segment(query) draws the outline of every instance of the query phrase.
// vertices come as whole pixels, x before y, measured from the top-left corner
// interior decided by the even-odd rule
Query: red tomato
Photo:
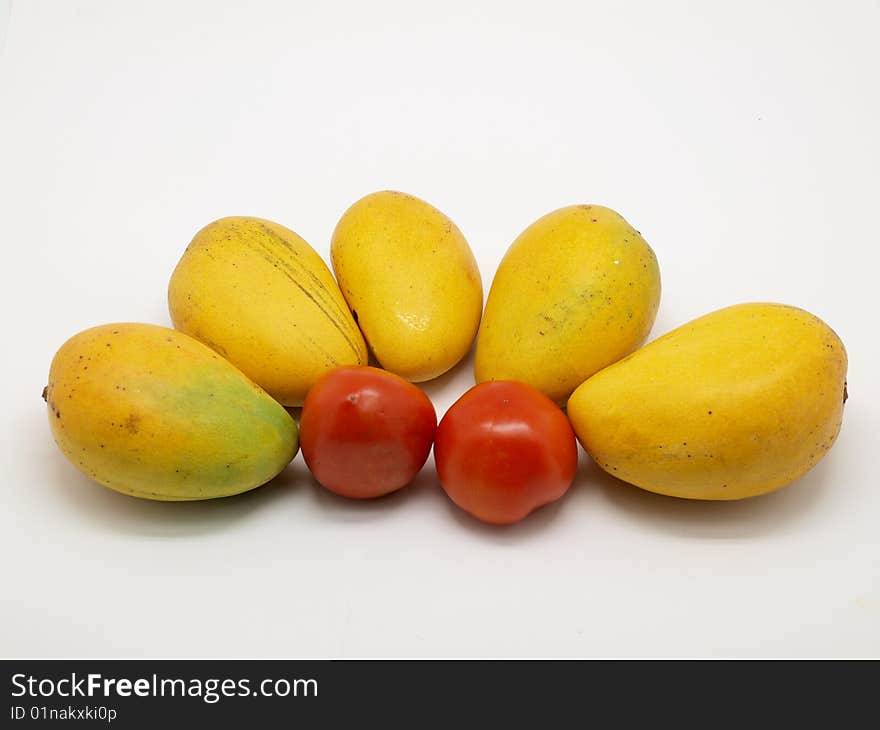
[[[436,413],[430,400],[419,388],[394,374],[369,366],[339,367],[323,376],[308,392],[301,415],[300,444],[306,463],[317,480],[328,489],[346,497],[359,498],[378,497],[403,487],[415,477],[427,459],[436,429]]]
[[[535,388],[519,382],[496,381],[478,384],[463,395],[446,413],[437,429],[434,452],[439,479],[448,496],[461,508],[483,521],[496,524],[514,523],[522,519],[535,509],[561,497],[572,484],[577,465],[577,445],[571,425],[559,407]]]

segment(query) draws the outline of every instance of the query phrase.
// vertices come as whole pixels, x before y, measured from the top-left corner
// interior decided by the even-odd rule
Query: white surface
[[[3,483],[0,493],[0,656],[880,656],[880,487],[878,483],[877,206],[880,171],[880,8],[876,2],[624,3],[335,3],[93,2],[14,2],[0,69],[0,239],[3,243]],[[164,291],[173,266],[196,229],[225,214],[271,217],[295,229],[326,256],[331,229],[345,208],[363,194],[382,188],[404,189],[433,203],[457,222],[477,253],[487,290],[497,263],[513,238],[537,216],[566,204],[591,201],[617,208],[652,243],[662,267],[664,294],[654,336],[707,311],[746,300],[775,300],[808,308],[836,328],[850,351],[849,395],[841,437],[829,456],[798,484],[759,500],[724,504],[691,503],[655,496],[602,476],[586,462],[569,496],[512,529],[486,528],[455,510],[426,469],[412,488],[374,504],[344,502],[312,484],[300,456],[277,483],[241,497],[196,505],[141,502],[94,485],[67,463],[52,443],[40,394],[53,353],[68,336],[93,324],[129,320],[168,323]],[[469,362],[427,388],[441,414],[472,381]]]

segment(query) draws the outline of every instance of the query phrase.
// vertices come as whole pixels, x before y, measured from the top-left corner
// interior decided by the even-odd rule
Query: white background
[[[880,5],[876,2],[398,2],[44,2],[0,0],[0,240],[3,246],[2,479],[0,486],[0,655],[12,656],[880,656],[880,479],[878,475],[878,195],[880,191]],[[807,308],[836,328],[850,351],[850,396],[838,445],[811,474],[775,495],[738,503],[687,502],[651,495],[600,474],[586,459],[568,496],[511,529],[490,528],[457,511],[438,487],[430,464],[412,487],[372,504],[349,502],[325,492],[310,479],[301,457],[271,485],[243,496],[206,503],[170,504],[134,500],[91,483],[64,460],[53,444],[41,395],[51,357],[67,336],[110,320],[169,323],[164,294],[173,266],[196,229],[230,213],[269,217],[293,228],[326,257],[334,223],[349,204],[369,191],[400,189],[429,200],[455,220],[477,253],[486,289],[508,244],[533,219],[564,204],[597,202],[619,210],[656,250],[665,288],[654,336],[707,311],[745,300],[774,300]],[[469,363],[426,388],[441,414],[473,381]]]

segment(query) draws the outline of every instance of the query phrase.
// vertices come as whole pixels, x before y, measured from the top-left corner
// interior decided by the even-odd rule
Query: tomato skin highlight
[[[437,429],[434,447],[435,463],[441,485],[454,503],[478,519],[493,524],[510,524],[520,521],[537,508],[562,497],[571,485],[577,468],[577,443],[570,423],[559,407],[536,389],[526,384],[510,381],[493,381],[478,384],[465,393],[446,413]]]
[[[430,452],[437,424],[436,413],[430,399],[415,385],[392,373],[370,366],[351,366],[337,368],[324,376],[310,389],[303,407],[300,426],[300,444],[305,461],[317,481],[331,491],[349,498],[370,498],[382,496],[401,488],[413,480],[424,464]]]

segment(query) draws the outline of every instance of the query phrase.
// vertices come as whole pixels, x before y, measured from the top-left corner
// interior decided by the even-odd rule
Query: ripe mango
[[[128,495],[157,500],[196,500],[233,495],[262,485],[284,469],[298,451],[297,425],[284,408],[211,349],[180,332],[159,326],[127,323],[99,326],[77,334],[61,347],[53,359],[44,396],[48,405],[50,426],[58,447],[78,469],[101,484]]]
[[[691,499],[730,500],[764,494],[790,483],[812,468],[830,448],[839,432],[846,393],[847,354],[839,337],[822,321],[804,310],[780,304],[750,303],[725,308],[699,318],[672,331],[587,380],[571,395],[567,411],[580,441],[598,465],[613,476],[653,492]]]
[[[575,205],[551,212],[528,227],[512,244],[500,264],[491,286],[477,340],[475,368],[476,381],[517,380],[530,384],[561,405],[586,378],[630,353],[645,340],[653,324],[660,300],[660,274],[655,254],[639,233],[614,211],[597,205]]]
[[[367,364],[367,346],[329,269],[317,253],[296,233],[272,221],[249,217],[227,217],[211,223],[197,233],[173,272],[168,291],[169,308],[175,328],[205,343],[225,357],[282,404],[290,406],[302,405],[309,388],[322,375],[337,366]]]
[[[383,368],[414,382],[432,379],[453,367],[468,352],[477,330],[482,309],[482,283],[474,256],[462,233],[449,218],[426,202],[400,192],[385,191],[371,194],[354,203],[342,216],[333,234],[331,248],[332,264],[343,293],[373,353]]]

